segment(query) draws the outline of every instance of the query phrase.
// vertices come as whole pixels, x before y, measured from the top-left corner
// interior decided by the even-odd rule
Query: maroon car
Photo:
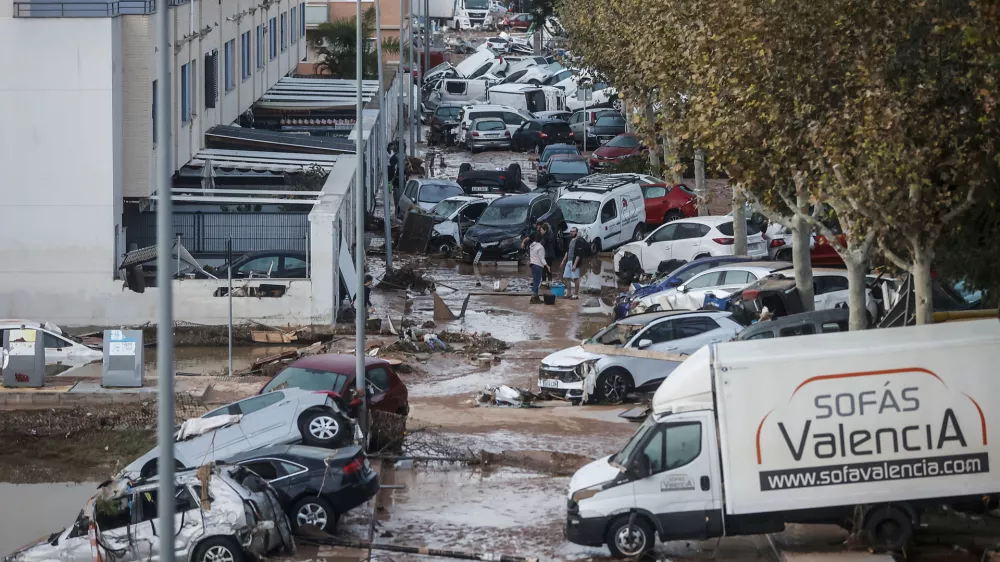
[[[605,144],[594,150],[590,158],[590,165],[592,169],[598,169],[615,164],[620,160],[630,156],[643,154],[647,151],[641,144],[637,136],[631,133],[624,133],[616,136]]]
[[[344,354],[322,354],[305,357],[294,362],[267,382],[258,394],[285,388],[298,388],[321,392],[332,392],[355,405],[355,356]],[[366,382],[369,388],[368,403],[371,409],[408,416],[408,390],[387,361],[381,359],[365,357]]]

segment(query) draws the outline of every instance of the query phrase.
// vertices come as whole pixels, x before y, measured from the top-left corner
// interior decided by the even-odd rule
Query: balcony
[[[90,18],[113,17],[124,15],[146,15],[155,12],[156,0],[120,0],[109,2],[67,2],[36,0],[29,2],[14,2],[14,17],[21,18]]]

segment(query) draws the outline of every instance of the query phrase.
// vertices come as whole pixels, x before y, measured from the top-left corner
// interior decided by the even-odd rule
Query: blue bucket
[[[557,297],[565,297],[565,285],[560,282],[556,282],[551,284],[551,294]]]

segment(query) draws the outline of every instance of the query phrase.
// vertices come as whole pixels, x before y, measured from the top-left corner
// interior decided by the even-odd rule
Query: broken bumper
[[[516,261],[520,258],[521,250],[519,246],[515,245],[505,245],[500,242],[479,243],[471,244],[463,240],[463,252],[466,259],[471,261],[481,252],[480,260],[485,261],[505,261],[507,260]]]
[[[570,400],[584,400],[584,380],[579,373],[582,365],[571,367],[551,367],[543,364],[539,370],[538,386],[541,391],[558,397]]]

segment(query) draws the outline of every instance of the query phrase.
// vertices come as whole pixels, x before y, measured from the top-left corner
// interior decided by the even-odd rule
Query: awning
[[[281,79],[258,100],[254,107],[269,109],[298,110],[349,109],[356,107],[357,83],[352,80],[343,80],[308,78],[294,78],[286,77]],[[362,100],[367,104],[378,92],[378,81],[368,80],[362,82]]]
[[[254,129],[223,125],[217,125],[208,130],[205,135],[206,141],[218,147],[223,146],[229,149],[243,149],[242,153],[247,154],[255,150],[268,150],[278,152],[284,151],[298,153],[302,155],[321,155],[354,154],[355,150],[354,143],[344,138],[324,137],[285,133],[261,129]]]
[[[198,151],[187,165],[200,170],[209,160],[216,171],[217,177],[223,172],[235,171],[265,173],[292,173],[305,171],[313,166],[317,166],[329,171],[338,160],[337,155],[247,151],[224,149],[203,149]]]

